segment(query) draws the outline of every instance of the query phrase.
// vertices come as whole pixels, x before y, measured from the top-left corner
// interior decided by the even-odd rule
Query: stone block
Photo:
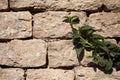
[[[0,39],[10,39],[21,38],[25,38],[33,36],[32,35],[32,17],[30,13],[26,11],[27,12],[0,12],[0,26],[1,24],[0,31]]]
[[[8,68],[4,69],[0,68],[0,80],[24,80],[24,70],[17,68]]]
[[[91,14],[88,20],[88,23],[87,24],[93,27],[98,31],[95,32],[105,37],[120,37],[120,22],[119,24],[120,18],[120,13],[110,13],[103,12],[99,13]]]
[[[72,43],[72,41],[68,40],[60,40],[62,41],[57,41],[48,43],[48,53],[49,63],[49,67],[55,68],[58,67],[68,67],[78,65],[78,62],[76,52]]]
[[[34,40],[24,40],[26,41],[18,40],[14,40],[9,43],[1,43],[0,46],[0,65],[12,66],[17,67],[38,67],[45,66],[46,64],[46,56],[47,52],[46,49],[47,51],[47,46],[45,42],[46,41],[41,40],[37,40],[33,39]]]
[[[95,69],[92,67],[87,67],[77,66],[79,67],[75,67],[76,80],[119,80],[120,78],[120,74],[119,76],[120,71],[115,71],[117,70],[113,69],[113,72],[110,74],[111,73],[107,74],[97,68],[96,67],[96,72]]]
[[[70,3],[68,9],[73,10],[82,11],[80,10],[91,11],[95,11],[99,9],[102,5],[102,0],[70,0]]]
[[[106,7],[106,11],[107,11],[120,12],[120,0],[113,0],[115,1],[111,0],[103,0],[104,2],[103,3]]]
[[[22,10],[29,9],[33,9],[34,5],[34,1],[36,0],[10,0],[10,8],[12,8],[14,10]]]
[[[71,12],[70,14],[66,12],[61,12],[47,11],[49,12],[45,12],[37,14],[34,16],[34,23],[33,32],[33,36],[36,38],[68,38],[72,37],[72,33],[71,31],[72,31],[70,26],[69,23],[62,22],[64,21],[62,20],[66,19],[62,17],[70,15],[74,16],[72,15],[76,15],[80,18],[80,22],[79,25],[76,26],[79,26],[84,25],[86,20],[86,14],[83,12]]]
[[[7,10],[8,8],[8,0],[0,0],[0,10]]]
[[[74,76],[75,78],[74,73],[72,70],[67,70],[53,69],[40,69],[36,70],[32,69],[34,70],[28,70],[27,72],[27,76],[26,80],[37,80],[35,79],[40,80],[74,80]]]

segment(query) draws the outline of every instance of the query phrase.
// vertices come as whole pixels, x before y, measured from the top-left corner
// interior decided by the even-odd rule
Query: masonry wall
[[[86,55],[85,56],[79,65],[74,47],[71,41],[72,35],[71,29],[68,23],[64,23],[63,20],[64,20],[63,16],[72,15],[77,15],[80,19],[80,23],[74,26],[79,26],[88,25],[92,26],[97,30],[96,33],[103,35],[106,39],[107,40],[112,42],[119,46],[120,46],[120,41],[119,43],[120,37],[120,0],[0,0],[0,80],[120,80],[120,71],[117,71],[113,69],[113,71],[109,72],[105,72],[99,69],[93,65],[90,65],[91,60],[86,58],[86,56],[90,55],[91,55],[91,52],[86,51],[84,55]]]

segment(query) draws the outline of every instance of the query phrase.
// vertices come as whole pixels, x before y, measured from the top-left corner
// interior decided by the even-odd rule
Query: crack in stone
[[[27,69],[24,69],[24,76],[23,74],[24,80],[26,80],[27,74],[26,73]]]

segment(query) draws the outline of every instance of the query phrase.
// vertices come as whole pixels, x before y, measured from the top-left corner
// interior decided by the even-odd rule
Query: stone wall
[[[99,30],[96,33],[103,35],[106,39],[107,40],[112,42],[120,46],[120,41],[119,43],[120,37],[120,0],[0,0],[0,80],[120,80],[120,71],[117,71],[113,69],[113,71],[109,72],[105,72],[99,69],[94,67],[90,67],[89,62],[91,62],[91,60],[86,58],[87,55],[91,55],[91,53],[87,51],[85,52],[85,56],[81,62],[80,65],[77,59],[75,50],[73,49],[74,47],[71,41],[72,33],[69,24],[63,22],[64,19],[63,16],[71,15],[75,15],[79,16],[80,20],[80,24],[75,25],[77,26],[81,26],[87,24],[94,27],[94,28]]]

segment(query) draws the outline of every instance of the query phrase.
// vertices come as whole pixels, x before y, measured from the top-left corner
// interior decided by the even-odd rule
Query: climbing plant
[[[112,67],[115,67],[116,69],[120,69],[120,47],[119,47],[116,45],[108,41],[105,41],[105,38],[102,36],[98,34],[93,33],[96,31],[93,29],[94,28],[88,25],[82,26],[77,29],[73,27],[74,24],[79,23],[79,18],[76,16],[64,16],[65,20],[64,21],[70,24],[70,27],[71,25],[73,35],[72,40],[76,50],[78,60],[80,61],[80,56],[81,58],[80,54],[84,53],[85,50],[92,51],[92,56],[87,56],[90,58],[92,58],[93,62],[101,67],[106,71],[108,71],[112,69]]]

